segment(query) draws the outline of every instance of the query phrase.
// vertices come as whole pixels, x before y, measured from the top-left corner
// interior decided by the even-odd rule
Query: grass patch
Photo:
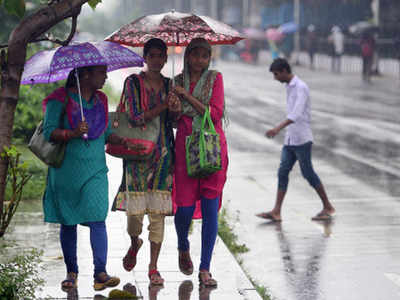
[[[224,242],[233,255],[237,256],[236,255],[241,253],[245,253],[249,251],[249,248],[244,244],[238,244],[237,239],[237,235],[233,233],[232,229],[229,225],[227,221],[226,210],[225,211],[224,207],[219,215],[219,224],[218,233],[220,237]]]
[[[249,248],[244,244],[238,244],[238,239],[237,235],[233,233],[233,229],[230,226],[227,219],[227,213],[225,208],[222,209],[219,215],[219,223],[218,234],[230,251],[234,256],[238,263],[242,266],[242,260],[239,256],[239,254],[245,253],[249,251]],[[252,284],[263,300],[272,300],[268,292],[266,287],[260,285],[245,271],[246,274]]]

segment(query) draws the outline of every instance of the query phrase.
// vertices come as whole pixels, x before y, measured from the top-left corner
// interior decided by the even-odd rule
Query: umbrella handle
[[[172,57],[172,87],[175,87],[175,46],[173,46]]]
[[[82,122],[86,120],[85,119],[83,112],[83,109],[81,93],[79,78],[77,69],[75,69],[75,73],[77,84],[78,92],[79,96],[80,106],[81,118]],[[85,140],[89,139],[88,138],[88,134],[86,134],[86,133],[82,135],[82,138]]]

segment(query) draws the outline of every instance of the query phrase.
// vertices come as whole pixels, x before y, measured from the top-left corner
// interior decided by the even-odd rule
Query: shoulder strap
[[[62,109],[61,116],[60,114],[59,127],[60,129],[64,129],[63,123],[65,114],[66,114],[66,105],[67,107],[69,97],[68,96],[68,92],[66,91],[65,97],[63,102],[62,103],[63,108]]]
[[[140,84],[136,74],[132,74],[125,79],[123,87],[123,91],[121,94],[120,101],[117,108],[117,111],[121,112],[125,112],[125,105],[126,107],[125,99],[124,95],[126,94],[126,83],[130,80],[132,81],[135,87],[136,87],[139,94],[139,97],[141,97]]]
[[[164,77],[163,79],[164,81],[164,83],[166,94],[170,93],[169,92],[169,90],[170,78]]]
[[[140,97],[140,101],[141,107],[143,110],[144,111],[148,110],[148,97],[147,92],[146,92],[143,78],[139,75],[135,74],[134,76],[136,77],[139,82]]]

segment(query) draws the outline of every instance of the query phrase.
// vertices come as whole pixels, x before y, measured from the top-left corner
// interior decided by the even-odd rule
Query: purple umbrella
[[[74,68],[96,65],[107,65],[107,72],[123,68],[132,67],[142,67],[144,61],[142,57],[127,48],[116,43],[104,41],[98,42],[87,42],[60,47],[50,50],[41,51],[32,56],[25,64],[24,71],[22,75],[21,84],[31,84],[48,83],[53,82],[67,78],[70,71]]]
[[[296,23],[292,22],[287,22],[289,23],[285,23],[281,25],[280,25],[278,29],[284,34],[291,34],[297,31],[298,29],[298,25]]]

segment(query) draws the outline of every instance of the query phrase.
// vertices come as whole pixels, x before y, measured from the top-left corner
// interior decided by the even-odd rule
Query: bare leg
[[[129,272],[130,271],[135,267],[136,263],[136,257],[139,250],[143,242],[138,236],[130,236],[131,240],[131,246],[123,259],[123,266],[125,270]]]
[[[281,221],[281,210],[285,195],[286,194],[286,190],[284,190],[278,189],[277,191],[276,200],[274,208],[270,211],[257,214],[256,216],[274,221]]]
[[[322,183],[315,189],[321,199],[323,205],[323,209],[321,212],[325,213],[332,214],[335,212],[335,209],[330,202],[327,196],[326,192]]]
[[[150,258],[149,271],[153,270],[157,270],[157,264],[161,247],[161,243],[156,243],[151,241],[150,244]],[[152,285],[153,284],[160,285],[164,283],[164,279],[159,274],[156,274],[150,275],[150,280]]]
[[[156,243],[151,241],[150,244],[150,260],[149,269],[157,269],[157,264],[160,251],[161,247],[161,243]]]
[[[329,201],[323,185],[322,186],[322,183],[316,188],[315,189],[321,199],[323,205],[323,209],[315,216],[311,219],[314,220],[331,220],[332,216],[335,212],[335,209]]]
[[[281,220],[281,210],[284,199],[286,192],[286,190],[282,190],[278,189],[277,192],[276,200],[275,205],[271,212],[271,215],[275,217],[277,219]]]
[[[130,236],[131,240],[131,246],[133,250],[137,250],[138,246],[138,238],[139,240],[138,236]]]

